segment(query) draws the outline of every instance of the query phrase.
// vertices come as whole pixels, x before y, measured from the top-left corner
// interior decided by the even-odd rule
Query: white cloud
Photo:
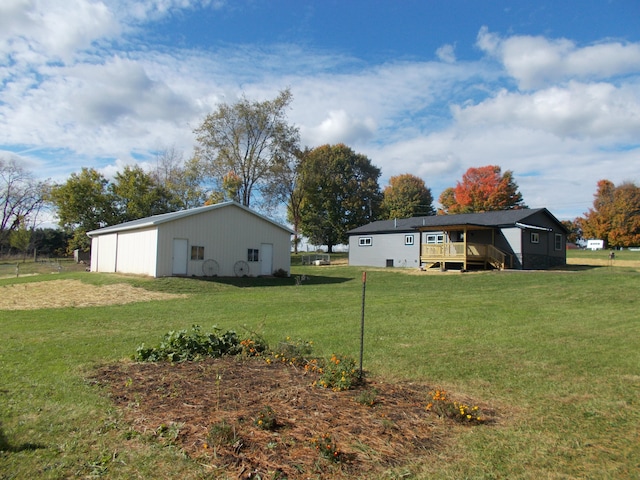
[[[114,0],[115,8],[120,14],[124,21],[150,21],[157,20],[166,16],[173,12],[183,10],[199,8],[210,8],[216,10],[221,9],[227,5],[227,1],[223,0],[138,0],[134,1],[126,0]]]
[[[539,36],[512,36],[505,39],[494,33],[489,32],[488,27],[482,27],[478,33],[477,44],[481,50],[502,62],[509,75],[516,79],[522,89],[535,89],[557,82],[562,82],[572,78],[582,80],[595,80],[632,73],[637,73],[640,68],[640,45],[633,43],[623,43],[610,41],[584,47],[579,47],[572,41],[565,39],[549,39]]]
[[[68,61],[77,50],[89,47],[93,42],[106,37],[112,37],[118,34],[120,30],[117,20],[107,6],[101,2],[91,2],[84,0],[68,0],[64,2],[50,2],[42,0],[4,0],[0,6],[0,46],[0,52],[6,56],[11,55],[14,60],[30,64],[55,59]]]
[[[456,60],[455,50],[455,46],[450,44],[446,44],[437,49],[436,52],[437,57],[442,61],[446,63],[454,63]]]
[[[366,118],[355,118],[351,116],[344,110],[331,110],[327,118],[317,126],[309,128],[302,127],[301,132],[301,136],[314,144],[333,144],[340,143],[351,144],[365,141],[371,138],[374,134],[376,127],[374,120],[370,117]]]
[[[66,81],[73,83],[67,93],[67,98],[74,113],[82,122],[91,124],[96,123],[101,124],[114,122],[123,117],[133,117],[141,121],[178,120],[191,116],[195,109],[190,98],[177,94],[163,81],[151,78],[140,63],[119,57],[115,57],[103,65],[80,65],[67,69],[63,74]]]
[[[629,85],[618,87],[608,83],[586,84],[572,81],[565,86],[556,86],[526,94],[503,90],[494,97],[475,105],[463,107],[453,106],[453,115],[461,125],[479,128],[505,124],[548,132],[559,137],[567,137],[598,138],[615,142],[629,141],[635,137],[640,126],[640,90],[637,86]]]

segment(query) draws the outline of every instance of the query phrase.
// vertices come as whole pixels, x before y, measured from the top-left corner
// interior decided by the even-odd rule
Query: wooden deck
[[[482,265],[485,269],[494,268],[502,270],[507,267],[507,255],[492,245],[461,242],[448,242],[439,244],[422,244],[420,259],[425,268],[430,268],[434,266],[439,265],[441,269],[446,269],[446,263],[453,263],[462,264],[462,268],[465,270],[471,265]]]

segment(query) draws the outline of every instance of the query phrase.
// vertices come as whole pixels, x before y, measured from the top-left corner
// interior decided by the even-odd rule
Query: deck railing
[[[501,251],[492,245],[460,242],[450,242],[438,244],[421,244],[421,260],[423,263],[466,262],[472,262],[476,263],[481,262],[489,263],[495,267],[501,269],[505,268],[505,263],[506,255]]]
[[[487,245],[487,259],[494,267],[503,270],[506,266],[506,254],[492,245]]]

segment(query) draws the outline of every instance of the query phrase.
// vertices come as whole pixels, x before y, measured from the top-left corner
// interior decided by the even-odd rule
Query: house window
[[[537,232],[531,232],[531,234],[530,239],[531,243],[535,243],[535,244],[539,243],[539,233]]]
[[[414,245],[414,236],[412,235],[405,235],[405,245]]]
[[[204,246],[191,246],[191,260],[204,260]]]
[[[562,250],[562,246],[563,242],[562,238],[562,234],[555,234],[555,250]]]
[[[372,237],[360,237],[359,240],[359,246],[372,246]]]
[[[257,249],[248,249],[248,261],[251,262],[258,262],[259,260],[259,250]]]
[[[439,244],[444,242],[444,235],[442,234],[430,234],[426,235],[426,243],[429,244]]]

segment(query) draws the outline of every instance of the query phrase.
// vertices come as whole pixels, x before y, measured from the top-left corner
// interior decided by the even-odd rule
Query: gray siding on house
[[[388,260],[393,260],[393,265],[419,266],[420,248],[416,244],[415,254],[407,255],[404,249],[404,233],[424,231],[422,244],[427,235],[442,231],[449,235],[449,242],[461,242],[463,232],[467,230],[467,242],[492,245],[507,254],[506,268],[525,269],[548,268],[566,264],[566,241],[567,229],[545,208],[538,209],[523,209],[451,215],[443,215],[391,220],[380,220],[349,231],[349,261],[351,265],[367,266],[386,266]],[[360,247],[358,239],[364,236],[372,238],[372,246]]]
[[[359,235],[352,235],[349,239],[349,265],[356,266],[387,267],[387,266],[400,267],[419,267],[420,247],[420,233],[415,231],[408,231],[406,232],[397,232],[385,234]],[[361,238],[371,238],[371,245],[362,246],[360,243]],[[406,245],[407,236],[414,240],[412,245]]]

